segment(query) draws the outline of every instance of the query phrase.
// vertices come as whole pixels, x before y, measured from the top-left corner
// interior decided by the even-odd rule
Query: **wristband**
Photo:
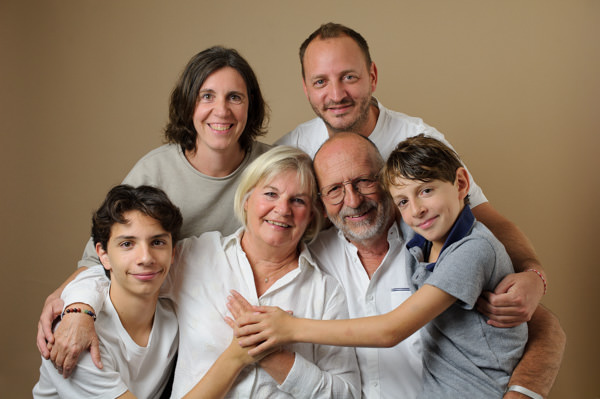
[[[535,399],[544,399],[543,396],[528,389],[524,387],[517,385],[512,385],[507,387],[505,391],[505,393],[512,391],[520,393],[530,398]]]
[[[545,295],[547,290],[547,284],[546,280],[543,276],[541,272],[535,269],[531,268],[526,270],[527,272],[531,271],[536,273],[541,279],[543,283],[544,289],[543,295]]]
[[[95,322],[96,320],[96,314],[93,312],[86,309],[76,308],[70,308],[64,310],[61,315],[61,321],[65,314],[74,313],[83,313],[88,315],[92,317]]]

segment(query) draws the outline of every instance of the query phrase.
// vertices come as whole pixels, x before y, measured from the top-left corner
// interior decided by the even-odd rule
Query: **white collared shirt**
[[[349,318],[344,292],[335,279],[323,273],[314,263],[308,250],[303,246],[297,267],[278,280],[258,299],[251,267],[240,244],[242,229],[225,238],[219,232],[210,232],[197,237],[191,237],[178,243],[176,259],[165,285],[167,295],[173,299],[178,317],[180,334],[179,351],[172,397],[180,397],[192,389],[231,342],[232,336],[231,328],[224,321],[225,316],[231,316],[226,307],[227,297],[232,289],[238,290],[251,304],[277,306],[285,310],[292,310],[295,316],[316,319]],[[354,348],[327,346],[301,343],[291,345],[285,348],[295,352],[295,362],[285,381],[279,386],[260,366],[249,366],[244,369],[226,398],[351,398],[360,396],[360,378]],[[98,310],[99,303],[90,303],[84,298],[94,298],[85,292],[90,290],[90,286],[79,289],[76,296],[69,294],[64,303],[85,302]]]
[[[346,292],[350,317],[354,318],[378,315],[389,312],[398,306],[411,294],[408,283],[406,268],[406,250],[403,237],[395,223],[388,232],[389,250],[381,264],[370,280],[358,256],[357,248],[344,237],[341,231],[334,227],[322,232],[309,247],[314,259],[321,269],[337,278]],[[419,332],[417,332],[393,348],[355,348],[361,373],[363,397],[368,399],[381,398],[416,398],[422,387],[422,378],[421,345]]]

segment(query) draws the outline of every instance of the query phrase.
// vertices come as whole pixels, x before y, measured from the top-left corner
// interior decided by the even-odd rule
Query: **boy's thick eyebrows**
[[[110,238],[119,239],[136,239],[140,238],[138,236],[130,235],[121,235],[113,237]],[[167,232],[163,233],[162,233],[151,236],[150,239],[161,238],[171,237],[171,233]]]

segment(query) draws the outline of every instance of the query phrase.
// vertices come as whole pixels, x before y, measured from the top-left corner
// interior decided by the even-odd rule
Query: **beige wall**
[[[600,356],[598,333],[598,262],[592,253],[598,234],[600,189],[598,176],[600,67],[600,2],[592,0],[478,1],[298,1],[271,0],[206,2],[196,1],[101,1],[46,0],[37,2],[4,0],[0,2],[0,95],[1,247],[3,280],[0,343],[0,385],[3,397],[27,397],[38,376],[39,357],[35,344],[36,323],[44,299],[74,268],[88,235],[90,214],[110,187],[119,182],[140,156],[160,144],[170,90],[182,67],[193,54],[211,45],[221,44],[239,49],[255,69],[272,110],[270,132],[264,141],[271,142],[312,115],[301,88],[297,49],[302,40],[321,23],[332,20],[354,27],[368,39],[380,75],[376,95],[387,107],[418,116],[444,133],[459,151],[495,207],[521,227],[535,245],[550,277],[549,293],[543,300],[560,318],[569,340],[563,365],[551,398],[600,398],[597,361]]]

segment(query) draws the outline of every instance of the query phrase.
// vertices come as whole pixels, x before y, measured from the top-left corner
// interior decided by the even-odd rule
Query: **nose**
[[[422,203],[419,199],[414,199],[416,200],[411,201],[411,210],[413,217],[421,217],[425,213],[426,209]]]
[[[225,98],[220,98],[215,101],[213,111],[217,116],[225,116],[228,114],[229,110],[229,105]]]
[[[361,204],[363,200],[363,196],[357,191],[351,183],[347,183],[344,185],[345,195],[344,200],[344,204],[352,208],[357,208]]]
[[[345,91],[344,87],[342,83],[337,81],[333,81],[330,85],[330,90],[329,94],[332,101],[338,102],[342,100],[345,96]]]
[[[287,199],[285,198],[280,198],[277,203],[276,206],[276,212],[280,214],[281,215],[286,216],[290,214],[291,212],[291,208],[289,203]]]
[[[153,257],[149,245],[145,244],[141,244],[143,245],[138,245],[137,262],[140,265],[149,265],[153,263]]]

